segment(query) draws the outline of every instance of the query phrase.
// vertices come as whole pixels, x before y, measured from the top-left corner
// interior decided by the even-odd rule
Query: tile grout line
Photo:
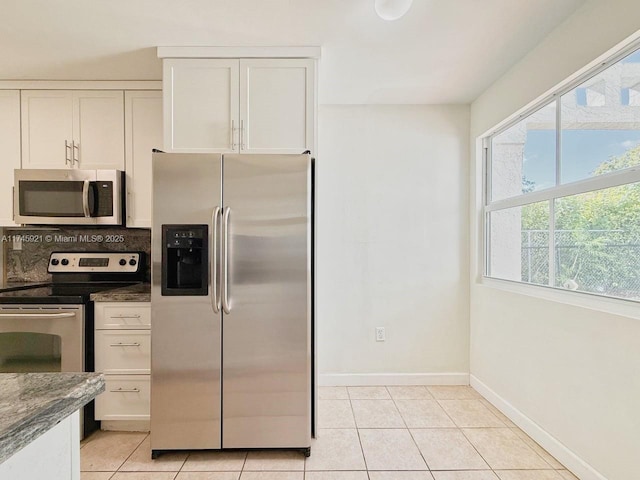
[[[356,432],[361,450],[362,456],[364,462],[366,474],[368,479],[370,479],[368,467],[366,458],[362,444],[360,433],[356,419],[355,414],[352,403],[351,394],[347,385],[347,395],[349,398],[349,403],[354,420],[354,424],[356,428]],[[386,392],[386,386],[385,389]]]
[[[178,473],[182,472],[185,465],[191,455],[191,451],[188,451],[184,461],[183,462],[179,470],[178,469]]]
[[[133,454],[142,444],[150,435],[148,432],[139,443],[134,447],[130,453],[120,465],[116,470],[116,472],[114,472],[114,476],[115,474],[122,471],[120,470]]]
[[[249,451],[245,451],[245,455],[243,460],[243,464],[240,471],[239,479],[241,478],[243,473],[244,473]]]
[[[445,413],[451,420],[454,424],[457,430],[462,434],[465,439],[472,447],[489,468],[494,475],[499,479],[500,477],[495,472],[493,468],[485,458],[479,451],[477,448],[465,434],[461,426],[460,428],[455,421],[441,405],[438,399],[435,400]],[[468,387],[471,388],[473,387]]]
[[[433,475],[431,472],[431,468],[428,463],[416,441],[401,412],[399,408],[396,403],[396,400],[388,389],[388,388],[384,387],[386,388],[397,411],[402,421],[405,426],[405,428],[409,434],[411,439],[414,443],[429,472],[433,479]]]
[[[493,473],[499,478],[501,477],[496,473],[496,470],[518,470],[516,469],[494,469],[484,457],[478,450],[476,447],[466,435],[462,429],[462,427],[458,427],[461,432],[465,438],[472,446],[483,460],[490,468]],[[551,465],[541,456],[521,439],[518,435],[513,432],[512,432],[524,445],[536,455],[553,470],[555,471]],[[506,428],[510,430],[511,432],[511,428],[509,427],[501,420],[496,416],[500,422],[505,426],[501,427],[494,427],[494,428],[498,429],[502,429]],[[480,398],[484,399],[484,397],[477,392],[480,397]],[[488,428],[484,427],[476,427],[478,428]],[[529,469],[522,469],[525,470],[531,470]],[[488,427],[489,428],[493,428],[492,427]],[[486,405],[485,408],[487,408]],[[446,410],[445,413],[447,413]],[[469,387],[472,388],[474,387]],[[455,420],[454,423],[455,425]]]

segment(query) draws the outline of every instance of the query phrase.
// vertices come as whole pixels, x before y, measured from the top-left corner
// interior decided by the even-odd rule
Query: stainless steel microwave
[[[82,225],[121,225],[124,218],[124,172],[116,170],[29,169],[16,169],[14,173],[14,222],[21,224],[39,225],[43,224]]]

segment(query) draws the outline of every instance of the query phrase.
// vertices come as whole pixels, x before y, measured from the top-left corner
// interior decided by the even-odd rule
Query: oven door
[[[85,361],[84,306],[79,305],[67,306],[38,306],[25,305],[21,306],[0,306],[0,373],[55,372],[85,372]]]
[[[21,224],[104,225],[117,225],[122,223],[122,172],[113,170],[50,170],[25,169],[15,170],[14,181],[14,221]]]

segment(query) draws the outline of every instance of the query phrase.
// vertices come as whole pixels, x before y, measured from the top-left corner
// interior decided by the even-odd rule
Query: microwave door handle
[[[91,213],[89,205],[89,198],[90,182],[89,180],[85,180],[83,184],[82,199],[83,212],[85,217],[89,218],[91,217]]]

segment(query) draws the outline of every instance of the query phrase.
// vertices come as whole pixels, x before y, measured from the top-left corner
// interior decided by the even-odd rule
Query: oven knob
[[[124,258],[119,260],[119,264],[122,266],[125,266],[127,262],[126,261]]]
[[[57,266],[59,264],[59,260],[55,258],[51,260],[51,264],[54,266]]]
[[[134,266],[138,263],[137,262],[135,259],[130,259],[129,261],[129,265]]]
[[[69,264],[69,260],[65,258],[64,257],[61,261],[61,263],[64,267],[65,266]]]

